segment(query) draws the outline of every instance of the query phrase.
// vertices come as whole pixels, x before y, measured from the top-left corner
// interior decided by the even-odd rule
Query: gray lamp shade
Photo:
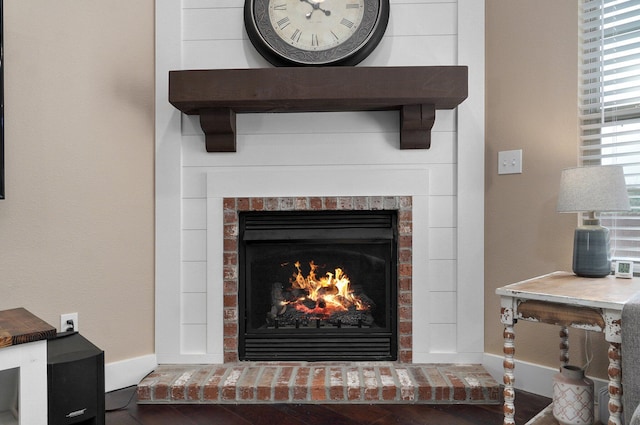
[[[574,235],[573,270],[576,275],[587,277],[604,277],[611,273],[611,258],[609,242],[609,230],[601,226],[596,216],[596,212],[628,211],[630,207],[623,170],[622,166],[612,166],[581,167],[562,170],[560,189],[557,207],[558,212],[589,212],[589,219],[585,220],[583,225],[576,228]]]
[[[622,166],[612,165],[610,166],[600,166],[571,168],[563,170],[561,177],[560,190],[557,206],[557,212],[601,212],[628,211],[630,207],[623,170]]]

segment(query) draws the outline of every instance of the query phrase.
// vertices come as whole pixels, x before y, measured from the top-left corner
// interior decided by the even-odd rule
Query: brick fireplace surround
[[[224,363],[238,362],[238,213],[242,211],[324,211],[367,210],[398,210],[398,309],[398,358],[401,363],[410,363],[412,359],[412,298],[411,294],[412,282],[412,197],[283,197],[261,198],[223,198],[224,216],[224,270],[224,297],[223,301],[224,311]]]
[[[411,196],[348,196],[326,197],[223,197],[223,292],[223,332],[224,364],[210,365],[161,365],[138,385],[138,402],[143,403],[428,403],[496,404],[500,402],[499,384],[480,365],[424,364],[412,364],[412,248],[413,220]],[[269,362],[238,362],[238,212],[243,211],[322,211],[364,210],[398,210],[398,362],[307,362],[303,361]]]

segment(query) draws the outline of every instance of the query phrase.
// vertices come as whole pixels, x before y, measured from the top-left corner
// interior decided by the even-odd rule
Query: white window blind
[[[610,229],[612,253],[614,259],[630,259],[640,264],[640,0],[582,0],[581,20],[580,97],[579,101],[581,133],[580,158],[582,165],[603,165],[616,164],[623,165],[632,208],[631,213],[602,214],[601,223]]]

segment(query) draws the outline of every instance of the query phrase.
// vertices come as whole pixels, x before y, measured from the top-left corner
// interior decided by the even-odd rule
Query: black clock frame
[[[269,22],[268,8],[269,0],[245,0],[244,13],[245,28],[251,42],[258,52],[274,66],[353,66],[365,59],[377,46],[383,37],[388,23],[390,6],[388,0],[364,0],[365,6],[364,16],[360,26],[349,40],[333,48],[320,51],[306,51],[294,47],[279,37]]]

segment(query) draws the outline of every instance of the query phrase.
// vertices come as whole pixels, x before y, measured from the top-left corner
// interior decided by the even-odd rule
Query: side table
[[[622,409],[621,360],[621,317],[624,304],[640,291],[640,278],[620,279],[610,276],[603,278],[583,278],[567,272],[556,272],[498,288],[495,292],[501,296],[501,322],[504,326],[504,425],[515,425],[514,388],[515,323],[520,320],[560,325],[560,361],[562,366],[568,364],[568,327],[574,327],[592,331],[603,332],[609,344],[608,356],[609,360],[608,374],[609,380],[609,418],[608,425],[622,425],[621,416]]]
[[[19,421],[9,420],[14,416],[14,412],[7,415],[0,412],[3,418],[11,423],[19,423],[23,425],[39,425],[47,423],[47,340],[56,336],[56,329],[32,314],[23,308],[0,311],[0,370],[19,369],[19,407],[18,411]]]

